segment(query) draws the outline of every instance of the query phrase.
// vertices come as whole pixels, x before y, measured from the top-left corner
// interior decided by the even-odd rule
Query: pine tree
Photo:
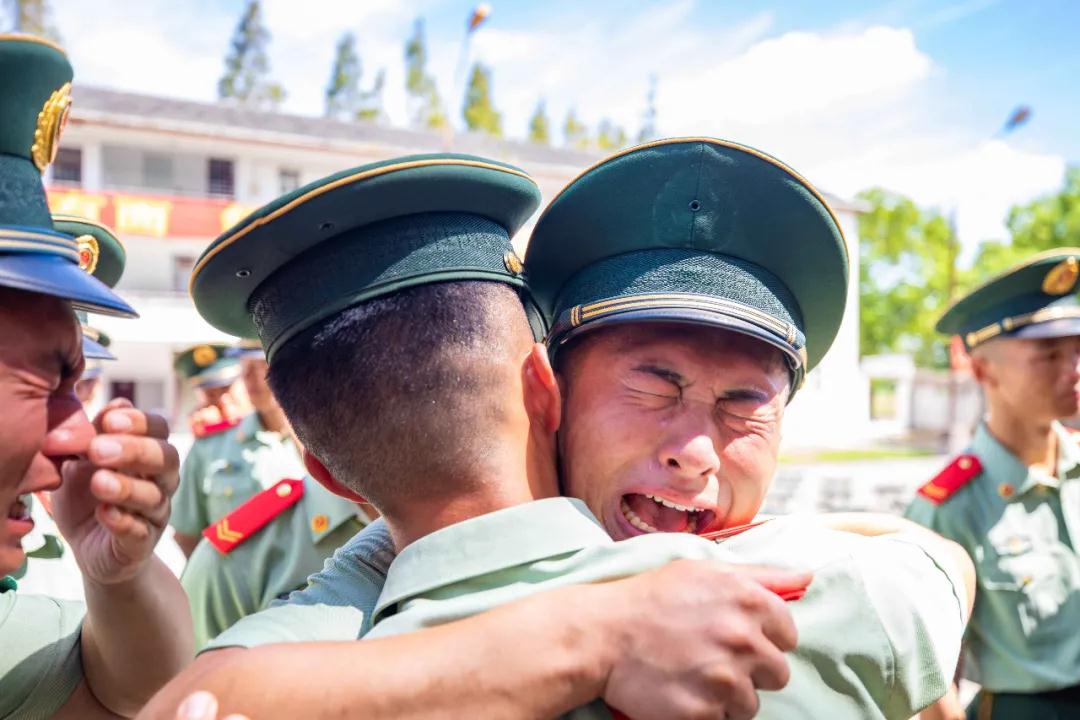
[[[546,113],[545,101],[541,99],[538,103],[529,123],[528,139],[532,142],[545,145],[550,144],[550,133],[549,120]]]
[[[60,42],[59,33],[52,21],[50,8],[47,0],[9,0],[3,4],[8,6],[9,24],[12,31],[30,34],[45,38],[55,42]]]
[[[235,101],[241,104],[259,108],[275,108],[285,99],[285,92],[281,85],[269,80],[269,63],[266,50],[271,35],[263,23],[259,0],[250,0],[232,38],[230,50],[225,61],[226,69],[218,84],[218,99]]]
[[[587,127],[577,118],[575,111],[571,108],[568,112],[563,125],[563,131],[564,141],[567,146],[579,149],[585,149],[588,145]]]
[[[356,116],[360,108],[360,80],[362,69],[360,58],[356,50],[355,36],[351,33],[346,33],[339,39],[329,82],[325,94],[324,114],[328,117],[350,119]]]
[[[596,145],[599,149],[607,151],[624,147],[627,142],[627,136],[625,132],[621,127],[616,125],[610,120],[605,118],[600,123],[597,130]]]
[[[642,117],[642,124],[637,139],[639,143],[647,142],[657,138],[658,134],[656,126],[656,117],[657,113],[655,104],[657,79],[654,74],[649,81],[649,87],[646,98],[646,107]]]
[[[435,129],[445,126],[448,122],[434,79],[426,73],[427,52],[423,20],[418,17],[414,23],[413,33],[406,43],[405,51],[406,71],[406,89],[409,107],[409,114],[414,124],[420,127]]]
[[[486,133],[495,136],[502,136],[502,120],[501,115],[494,107],[491,95],[491,70],[478,63],[473,66],[467,87],[463,112],[463,117],[468,130]]]

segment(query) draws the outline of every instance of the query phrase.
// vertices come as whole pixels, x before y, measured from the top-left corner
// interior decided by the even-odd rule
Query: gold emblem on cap
[[[217,357],[217,352],[211,347],[207,345],[195,347],[192,354],[192,359],[199,368],[206,367],[216,361]]]
[[[98,264],[100,253],[100,248],[97,239],[90,235],[81,235],[76,239],[79,263],[79,268],[92,275]]]
[[[52,93],[39,113],[31,153],[33,161],[40,171],[44,171],[49,164],[55,159],[58,149],[60,137],[67,121],[71,103],[70,91],[71,83],[65,83],[62,87]]]
[[[325,532],[329,525],[329,519],[327,515],[323,514],[317,514],[311,520],[311,526],[313,531],[317,533]]]
[[[504,265],[509,272],[515,275],[521,274],[523,267],[523,263],[514,250],[508,250],[503,259]]]
[[[1045,293],[1052,295],[1064,295],[1073,289],[1080,274],[1080,264],[1075,257],[1069,257],[1052,268],[1046,275],[1042,284],[1042,288]]]

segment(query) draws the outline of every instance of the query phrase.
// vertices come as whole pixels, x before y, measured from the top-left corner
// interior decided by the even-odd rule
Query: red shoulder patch
[[[934,478],[919,488],[918,494],[935,504],[940,504],[949,498],[962,487],[982,472],[982,466],[977,456],[969,454],[965,454],[957,457]]]
[[[214,423],[207,424],[197,420],[191,421],[191,427],[194,437],[198,439],[219,433],[235,427],[240,424],[243,418],[235,418]]]
[[[300,500],[304,493],[303,480],[283,479],[268,489],[258,493],[227,515],[203,530],[203,534],[221,553],[226,554],[241,544],[285,510]]]

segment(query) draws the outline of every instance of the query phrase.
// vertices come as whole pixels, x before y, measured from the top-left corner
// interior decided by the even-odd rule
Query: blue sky
[[[1080,163],[1080,56],[1074,33],[1080,25],[1080,3],[1069,0],[917,0],[730,3],[706,0],[636,2],[551,0],[494,2],[490,20],[471,40],[468,57],[493,66],[495,99],[508,135],[521,137],[537,100],[544,98],[556,129],[570,107],[592,125],[607,117],[636,134],[650,75],[658,77],[658,126],[662,134],[709,134],[746,142],[780,157],[827,190],[845,197],[876,184],[909,194],[924,205],[957,209],[961,235],[969,249],[979,239],[1004,236],[1002,220],[1009,206],[1058,187],[1067,163]],[[76,68],[76,82],[199,99],[212,99],[228,40],[245,3],[241,0],[119,0],[53,0],[53,13]],[[402,48],[414,17],[426,18],[433,73],[456,119],[461,90],[457,69],[466,19],[475,3],[453,0],[263,0],[270,32],[272,72],[288,90],[287,111],[318,115],[336,38],[344,31],[356,32],[369,80],[379,66],[387,69],[386,111],[392,123],[405,123]],[[1032,121],[1006,138],[991,138],[1020,102],[1034,108]]]

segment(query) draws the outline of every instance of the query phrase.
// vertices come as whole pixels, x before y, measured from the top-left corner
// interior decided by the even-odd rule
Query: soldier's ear
[[[535,343],[526,358],[522,368],[522,381],[526,411],[531,423],[542,428],[546,433],[556,433],[561,422],[562,402],[560,387],[550,362],[546,348],[542,343]]]
[[[333,475],[317,457],[304,448],[302,454],[305,466],[312,477],[331,492],[348,500],[358,503],[367,503],[367,499],[343,483],[337,480]]]

